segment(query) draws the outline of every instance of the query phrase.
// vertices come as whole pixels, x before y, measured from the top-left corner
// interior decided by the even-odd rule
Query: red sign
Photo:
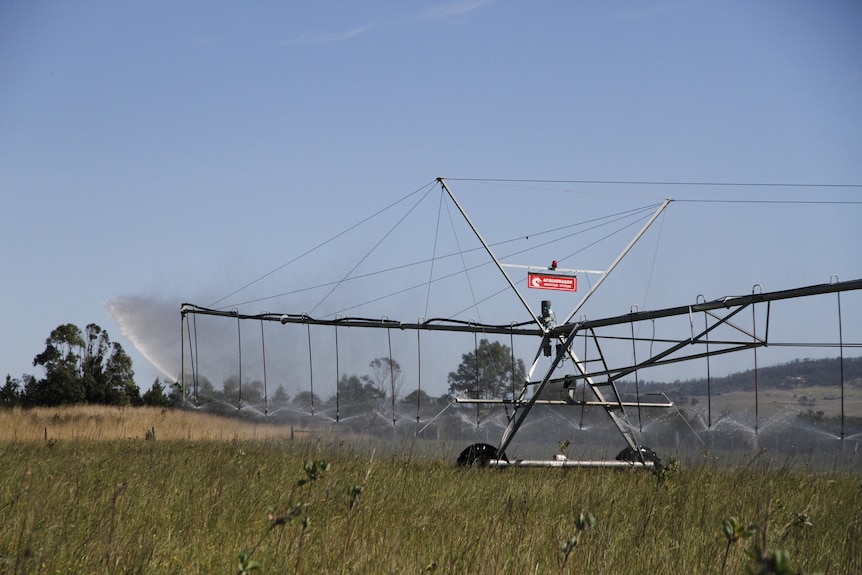
[[[560,291],[568,291],[572,292],[577,291],[577,276],[568,276],[552,274],[528,272],[528,287],[535,289],[555,290]]]

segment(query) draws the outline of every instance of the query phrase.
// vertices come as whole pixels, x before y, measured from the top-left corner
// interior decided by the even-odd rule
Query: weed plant
[[[457,450],[441,444],[435,453],[418,455],[414,444],[388,445],[336,440],[80,440],[0,442],[0,574],[119,573],[160,574],[267,573],[510,573],[727,573],[766,572],[769,565],[785,565],[787,572],[862,573],[862,482],[857,475],[807,470],[800,464],[781,466],[758,456],[732,470],[692,465],[658,475],[645,470],[495,468],[456,468],[453,460]]]

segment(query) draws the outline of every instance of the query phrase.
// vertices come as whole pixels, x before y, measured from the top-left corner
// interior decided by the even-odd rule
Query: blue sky
[[[141,387],[175,369],[180,351],[161,350],[157,366],[134,347],[134,333],[145,333],[150,351],[177,336],[181,301],[208,305],[442,175],[486,236],[500,240],[675,197],[674,201],[590,313],[591,317],[693,302],[698,293],[711,297],[750,292],[756,282],[770,290],[862,277],[862,187],[651,185],[580,183],[584,181],[862,185],[862,6],[857,2],[522,2],[482,0],[456,2],[30,2],[7,0],[0,4],[0,195],[2,206],[0,370],[3,375],[41,374],[31,365],[54,326],[98,323],[130,352]],[[283,293],[295,285],[341,277],[374,245],[390,219],[333,254],[324,251],[256,284],[247,297]],[[787,309],[788,337],[830,339],[832,299],[823,310]],[[430,257],[428,235],[417,248],[400,239],[392,251],[376,251],[376,267]],[[303,312],[314,302],[283,297],[247,311]],[[571,267],[604,268],[622,246],[616,244],[584,261],[566,261]],[[368,312],[413,320],[426,301],[418,307],[375,307]],[[685,199],[833,202],[820,204],[695,203]],[[567,247],[535,253],[535,265],[576,251]],[[490,184],[459,179],[544,180],[530,185]],[[524,310],[501,303],[494,316],[521,315]],[[429,195],[427,215],[434,224],[438,204]],[[862,307],[848,294],[845,314]],[[531,306],[544,296],[531,293]]]

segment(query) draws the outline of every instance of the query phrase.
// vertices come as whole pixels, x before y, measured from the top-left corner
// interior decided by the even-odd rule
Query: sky
[[[674,200],[583,312],[592,318],[747,293],[862,278],[862,38],[862,5],[855,1],[799,2],[708,1],[524,2],[486,0],[394,2],[39,2],[4,0],[0,6],[0,192],[2,203],[0,369],[5,376],[44,375],[32,363],[52,329],[64,323],[99,325],[130,354],[140,387],[179,374],[180,305],[185,302],[257,313],[363,314],[409,321],[432,313],[505,323],[525,319],[525,308],[511,295],[476,304],[497,289],[477,276],[503,277],[476,253],[395,273],[396,279],[319,288],[328,282],[466,250],[477,245],[434,180],[442,176],[480,232],[511,265],[548,265],[553,258],[572,269],[604,270],[643,222],[619,230],[612,225],[544,246],[535,234],[598,218]],[[811,302],[776,306],[776,336],[798,341],[837,340],[836,297]],[[422,359],[435,365],[425,384],[436,396],[473,340],[464,336],[429,336]],[[384,333],[341,335],[342,370],[358,370],[388,349]],[[476,268],[476,279],[414,290],[415,300],[352,307],[447,272]],[[287,338],[292,369],[298,370],[312,338],[300,329],[270,324],[266,336]],[[844,340],[858,342],[862,294],[843,295]],[[776,362],[838,351],[784,349],[767,359]],[[215,339],[230,342],[237,328],[200,318]],[[331,336],[314,334],[315,351],[333,356]],[[571,296],[553,295],[558,318],[572,308]],[[702,376],[700,367],[669,372],[669,378]],[[748,359],[725,365],[726,372],[750,368]],[[547,293],[524,295],[534,311]],[[531,360],[535,344],[523,343],[517,353]],[[247,343],[260,330],[256,325],[243,328]],[[535,239],[521,251],[506,241]],[[232,360],[222,357],[221,374],[230,374]],[[371,338],[378,347],[372,353],[359,349]],[[593,280],[582,274],[580,295]],[[357,223],[395,203],[361,227]],[[401,333],[393,346],[410,346]]]

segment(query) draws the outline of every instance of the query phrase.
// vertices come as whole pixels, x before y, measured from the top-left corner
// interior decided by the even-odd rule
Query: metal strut
[[[730,322],[731,318],[750,305],[755,320],[754,304],[767,301],[766,332],[769,326],[769,302],[784,299],[862,289],[862,279],[845,282],[834,281],[824,284],[767,293],[752,291],[751,295],[727,297],[712,301],[699,300],[693,305],[650,311],[639,311],[619,316],[593,320],[571,321],[583,306],[671,202],[666,199],[617,257],[595,283],[562,323],[554,325],[537,317],[441,177],[439,182],[527,311],[531,319],[524,323],[504,325],[486,325],[449,319],[434,319],[408,323],[381,319],[355,318],[315,319],[306,314],[272,314],[244,315],[235,309],[228,311],[208,309],[190,304],[181,304],[182,321],[189,314],[201,314],[290,323],[303,323],[308,327],[309,373],[311,381],[311,409],[314,414],[313,366],[311,359],[310,325],[328,325],[337,326],[419,330],[539,336],[541,340],[519,396],[508,400],[455,400],[464,403],[499,403],[513,406],[514,411],[504,432],[497,452],[501,461],[510,443],[534,405],[541,404],[596,405],[604,408],[630,448],[639,452],[640,448],[630,426],[625,424],[625,407],[635,405],[639,408],[648,404],[624,402],[617,391],[615,381],[640,369],[698,358],[708,358],[713,355],[766,346],[767,337],[758,338],[756,320],[750,332]],[[596,329],[628,323],[642,322],[687,314],[692,327],[690,337],[678,340],[662,340],[668,347],[653,355],[651,341],[649,358],[640,361],[634,352],[632,366],[611,369],[606,363]],[[568,399],[561,402],[539,399],[547,383],[564,381],[569,392]],[[570,387],[572,379],[583,379],[596,397],[596,402],[576,401],[574,387]],[[727,326],[746,336],[746,340],[724,341],[710,338],[709,333],[721,326]],[[546,372],[538,381],[532,380],[540,358],[555,340],[556,351]],[[590,370],[586,361],[587,337],[592,337],[603,370]],[[566,357],[572,360],[578,371],[578,375],[555,379],[551,376]],[[578,333],[583,333],[585,339],[584,360],[579,359],[572,346]],[[704,329],[696,334],[691,317],[702,312],[704,316]],[[181,385],[185,396],[184,366],[185,354],[181,323]],[[680,353],[686,346],[704,343],[706,352]],[[840,348],[844,348],[839,294],[838,303]],[[240,375],[242,367],[241,331],[238,324]],[[614,398],[606,397],[603,387],[611,386]],[[193,378],[198,379],[194,356],[192,362]],[[673,406],[669,403],[654,405],[658,407]],[[842,436],[843,432],[843,404],[842,400]],[[393,386],[395,376],[390,372]]]
[[[503,267],[492,251],[490,247],[486,242],[452,193],[447,186],[443,178],[436,178],[442,188],[449,196],[474,234],[499,270],[526,310],[530,315],[541,331],[545,329],[544,325],[532,310],[514,283],[505,271]]]
[[[691,337],[678,341],[632,366],[610,369],[606,365],[603,371],[588,371],[584,362],[578,360],[568,345],[562,346],[546,376],[539,383],[532,400],[517,402],[515,408],[520,410],[505,432],[498,452],[502,456],[529,411],[537,402],[535,398],[549,381],[564,382],[567,378],[551,379],[549,375],[555,370],[563,356],[567,354],[572,358],[580,373],[619,430],[630,447],[638,449],[637,442],[618,414],[624,414],[625,403],[616,395],[616,401],[606,400],[599,386],[610,385],[616,394],[614,382],[641,369],[748,349],[753,349],[768,345],[768,333],[770,302],[785,299],[862,289],[862,279],[844,282],[823,284],[773,292],[755,292],[747,296],[727,297],[714,301],[652,311],[637,312],[615,317],[598,320],[589,320],[553,327],[545,337],[559,337],[562,342],[570,342],[577,332],[622,324],[634,321],[651,321],[656,319],[702,312],[714,322],[710,325],[706,325],[700,333],[692,333]],[[730,320],[744,310],[762,302],[767,302],[766,332],[762,338],[754,332],[733,324]],[[720,326],[727,326],[739,332],[743,339],[729,341],[709,339],[709,334]],[[685,347],[704,344],[712,347],[706,351],[677,356]],[[608,376],[607,384],[595,383],[596,376]],[[570,397],[574,404],[574,390],[570,388]],[[593,337],[598,349],[598,339],[593,331]],[[724,309],[724,314],[716,313]]]
[[[530,400],[515,405],[515,413],[504,432],[497,453],[501,459],[505,457],[505,452],[507,448],[554,372],[567,355],[577,367],[597,398],[604,406],[606,412],[630,448],[638,452],[640,447],[636,439],[616,410],[624,414],[624,407],[614,384],[615,403],[608,402],[603,393],[588,374],[586,367],[572,350],[575,335],[584,325],[580,323],[568,324],[571,320],[651,226],[672,200],[666,199],[643,226],[566,318],[566,325],[563,331],[553,331],[543,325],[547,331],[544,335],[532,367],[530,373],[534,371],[542,350],[550,343],[551,336],[559,341],[555,357],[542,380],[534,390]],[[524,385],[522,396],[524,396],[530,383],[528,378]]]

